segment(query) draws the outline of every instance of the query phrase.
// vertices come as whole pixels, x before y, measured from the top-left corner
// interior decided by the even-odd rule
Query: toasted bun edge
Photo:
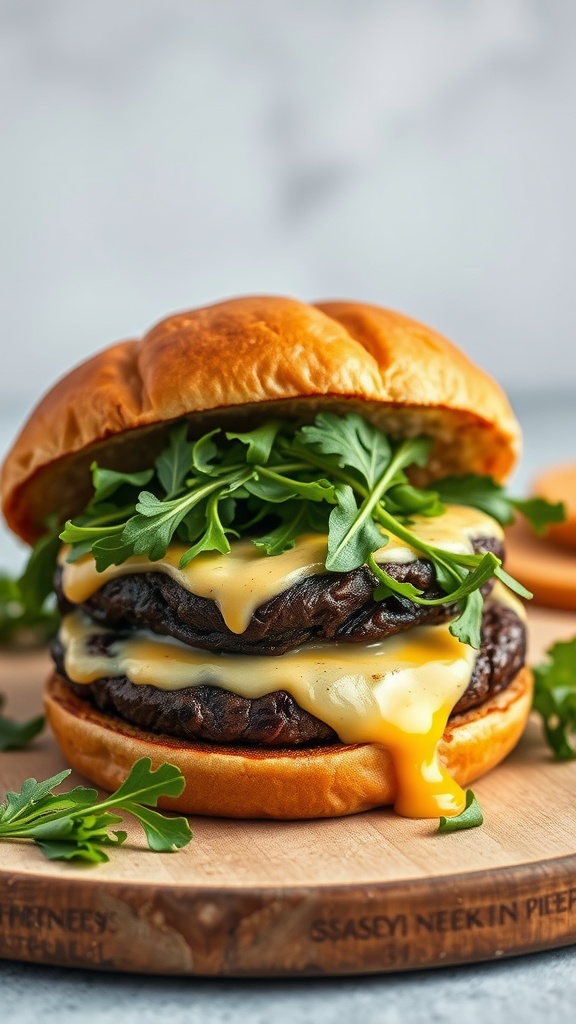
[[[391,759],[386,749],[377,744],[337,745],[301,750],[268,750],[192,743],[147,732],[97,710],[75,695],[57,673],[49,681],[44,699],[50,726],[65,758],[75,770],[106,790],[116,790],[139,757],[150,757],[154,768],[166,761],[179,767],[187,783],[181,797],[160,801],[161,806],[190,814],[237,818],[304,819],[342,816],[395,802],[396,785]],[[491,769],[512,751],[524,729],[532,703],[532,672],[524,666],[507,688],[475,709],[451,719],[439,747],[440,760],[460,785],[465,786]]]

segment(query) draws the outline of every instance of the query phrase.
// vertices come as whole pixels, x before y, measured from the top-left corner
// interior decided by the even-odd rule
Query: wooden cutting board
[[[553,764],[534,721],[516,752],[502,766],[474,785],[486,818],[483,828],[449,835],[436,835],[434,822],[401,819],[384,809],[343,819],[312,822],[265,822],[193,819],[194,841],[177,854],[150,854],[136,829],[108,864],[93,869],[47,862],[32,844],[0,842],[0,957],[18,960],[146,973],[245,976],[379,972],[484,960],[576,942],[576,763]],[[8,695],[8,713],[23,717],[38,712],[49,657],[38,654],[0,658],[0,691]],[[50,736],[46,733],[28,751],[0,754],[0,797],[6,789],[19,789],[24,776],[44,778],[66,767]],[[553,640],[576,636],[576,614],[530,609],[532,663]]]

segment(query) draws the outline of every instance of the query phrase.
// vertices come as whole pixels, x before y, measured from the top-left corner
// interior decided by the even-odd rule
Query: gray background
[[[576,68],[576,5],[569,0],[100,0],[3,0],[0,62],[5,103],[2,137],[3,277],[6,287],[4,318],[9,374],[3,387],[28,401],[73,362],[119,337],[142,331],[166,312],[251,290],[304,296],[350,296],[389,304],[433,324],[454,338],[507,385],[522,389],[565,384],[567,361],[574,380],[573,291],[576,268],[576,206],[574,195]]]
[[[76,1024],[85,1020],[93,1024],[162,1024],[341,1024],[360,1021],[364,1024],[524,1024],[571,1024],[576,997],[576,956],[564,950],[492,964],[378,977],[261,981],[235,981],[124,976],[0,963],[0,994],[4,1019],[14,1024]]]
[[[245,292],[280,292],[305,298],[345,296],[382,303],[412,314],[447,334],[506,385],[526,431],[526,456],[514,482],[522,490],[540,464],[574,456],[576,353],[573,329],[576,258],[576,4],[569,0],[72,0],[0,0],[1,214],[0,450],[5,450],[32,402],[68,366],[118,338],[137,335],[166,313]],[[576,996],[574,952],[558,952],[507,963],[391,978],[245,984],[122,978],[0,964],[1,1008],[10,1020],[159,1020],[339,1021],[358,1011],[367,1021],[569,1020]],[[4,532],[0,537],[0,566],[17,567],[23,554]]]
[[[454,339],[507,387],[520,410],[543,394],[571,396],[576,383],[576,355],[573,331],[576,248],[575,156],[576,4],[569,0],[6,0],[0,0],[0,91],[3,103],[1,207],[2,349],[0,450],[5,449],[30,405],[58,375],[105,344],[140,333],[166,313],[245,292],[277,292],[306,298],[347,296],[390,305],[422,319]],[[2,536],[0,563],[16,565],[23,556]]]

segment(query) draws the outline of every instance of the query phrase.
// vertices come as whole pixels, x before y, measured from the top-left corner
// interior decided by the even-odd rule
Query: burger
[[[62,378],[34,409],[5,460],[1,482],[6,522],[34,548],[25,577],[39,599],[53,585],[62,617],[46,697],[47,716],[61,750],[73,768],[104,788],[115,789],[139,757],[177,765],[187,781],[182,797],[168,804],[189,813],[234,817],[291,819],[338,816],[388,804],[407,817],[458,815],[466,805],[463,787],[502,760],[519,740],[531,705],[532,678],[525,662],[526,635],[520,587],[504,572],[503,525],[513,512],[501,486],[515,462],[519,445],[519,427],[500,387],[441,336],[403,315],[356,302],[327,302],[310,305],[286,298],[246,297],[171,316],[142,338],[110,346]]]

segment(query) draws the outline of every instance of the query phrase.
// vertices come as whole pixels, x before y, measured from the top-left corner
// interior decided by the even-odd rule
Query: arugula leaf
[[[0,574],[0,644],[16,647],[28,647],[39,646],[45,643],[56,633],[58,626],[58,618],[51,595],[47,599],[37,596],[33,585],[28,596],[30,603],[24,597],[19,580],[14,579],[6,574]],[[33,566],[30,570],[29,584],[35,570]],[[39,593],[44,585],[40,580]],[[40,572],[44,572],[43,567]]]
[[[119,530],[109,536],[99,539],[92,543],[91,550],[95,560],[96,568],[99,573],[111,565],[120,565],[132,555],[134,550],[133,545],[123,540],[123,531]],[[83,551],[84,545],[78,545]],[[68,561],[73,560],[68,557]]]
[[[310,501],[327,501],[333,504],[336,500],[335,488],[329,481],[322,479],[309,482],[304,482],[292,479],[262,467],[258,467],[251,478],[245,481],[243,485],[248,493],[269,502],[280,503],[295,497],[305,498]]]
[[[400,472],[421,457],[426,445],[421,445],[421,439],[402,441],[394,452],[377,484],[358,508],[351,488],[347,485],[337,488],[338,505],[330,516],[329,527],[328,556],[326,562],[327,569],[334,571],[348,571],[366,563],[369,554],[384,544],[382,533],[376,526],[373,519],[373,509],[381,523],[384,512],[381,500],[387,488],[397,482]],[[398,527],[392,519],[392,533],[398,534]],[[417,539],[411,534],[409,542],[419,546]],[[390,522],[392,518],[388,515],[385,521]]]
[[[496,577],[510,589],[520,596],[529,601],[534,595],[518,581],[516,580],[500,566],[495,569],[494,574]]]
[[[432,439],[425,436],[422,436],[409,439],[401,443],[400,447],[403,452],[403,466],[409,466],[414,465],[422,468],[426,467],[432,444]]]
[[[106,863],[109,859],[101,848],[103,841],[98,845],[87,840],[80,841],[76,840],[50,840],[34,839],[37,845],[48,860],[81,860],[91,864]],[[116,832],[117,844],[121,844],[127,836],[127,833]]]
[[[155,460],[155,468],[161,486],[165,492],[167,498],[171,498],[177,495],[184,486],[185,478],[192,472],[192,445],[187,441],[188,421],[183,421],[170,432],[168,445]]]
[[[91,552],[95,557],[97,570],[101,571],[111,564],[121,564],[133,553],[133,549],[125,544],[122,537],[125,517],[133,511],[134,503],[120,508],[111,503],[103,503],[96,506],[91,504],[83,515],[79,517],[77,522],[67,521],[60,535],[60,539],[71,545],[66,560],[71,564]]]
[[[145,832],[149,848],[156,852],[173,852],[187,845],[191,837],[190,829],[186,818],[167,818],[146,806],[142,806],[130,801],[122,803],[123,808],[140,822]]]
[[[264,550],[267,555],[276,555],[294,547],[296,539],[305,531],[308,510],[303,502],[290,501],[283,504],[279,510],[280,522],[275,528],[255,539],[254,543],[257,548]]]
[[[185,785],[184,778],[175,766],[165,763],[152,770],[150,758],[143,758],[135,763],[126,779],[114,793],[98,804],[96,790],[78,787],[64,794],[53,793],[70,773],[68,769],[41,783],[32,778],[25,780],[20,793],[7,793],[5,801],[0,807],[0,839],[31,839],[37,844],[48,859],[80,859],[90,863],[99,863],[109,860],[103,847],[122,844],[127,838],[126,831],[109,829],[123,819],[109,810],[118,808],[132,815],[143,827],[150,850],[163,852],[174,851],[187,845],[192,836],[187,819],[180,817],[167,818],[153,809],[161,796],[177,797],[181,794]]]
[[[9,606],[17,606],[22,600],[22,596],[17,580],[5,574],[0,574],[0,606],[2,617],[9,614],[10,609]],[[14,607],[12,610],[16,615],[20,608]]]
[[[206,529],[207,505],[206,498],[195,505],[189,510],[176,529],[175,536],[184,543],[194,544]]]
[[[556,759],[561,760],[568,760],[576,758],[576,637],[569,641],[556,643],[546,651],[547,661],[534,668],[535,685],[533,703],[533,707],[542,717],[546,739]]]
[[[549,525],[563,522],[566,518],[566,508],[563,502],[552,503],[543,498],[535,497],[526,499],[511,499],[510,502],[514,509],[521,512],[528,521],[537,534],[543,534]]]
[[[5,804],[0,804],[0,822],[13,821],[28,806],[32,807],[40,802],[64,781],[71,773],[71,769],[67,769],[40,783],[33,778],[26,779],[22,785],[20,793],[6,792]]]
[[[302,427],[296,441],[305,447],[309,446],[315,453],[336,457],[325,461],[341,468],[350,467],[358,472],[362,481],[370,488],[374,487],[388,466],[392,455],[391,447],[388,438],[373,425],[355,413],[342,417],[329,413],[319,413],[316,418],[314,425]]]
[[[231,440],[236,439],[247,446],[246,461],[251,464],[265,465],[268,461],[278,433],[283,425],[282,421],[272,420],[266,422],[254,430],[246,433],[238,433],[226,432],[226,439]]]
[[[60,539],[66,543],[73,545],[90,543],[91,544],[100,539],[111,536],[119,532],[120,528],[117,524],[110,526],[99,526],[96,519],[94,525],[79,525],[68,519],[60,535]]]
[[[374,599],[378,601],[384,600],[395,594],[398,596],[415,601],[423,592],[407,582],[403,583],[398,581],[387,573],[378,574],[379,582],[373,593]],[[369,559],[369,565],[372,566],[373,556],[371,555]]]
[[[122,487],[127,486],[139,490],[149,483],[155,473],[152,469],[130,474],[100,467],[94,461],[90,466],[95,494],[91,502],[92,506],[99,505],[110,497]]]
[[[459,607],[459,615],[450,624],[449,630],[451,634],[464,644],[466,644],[479,651],[481,644],[481,624],[483,608],[483,601],[481,593],[477,590],[468,594]]]
[[[93,840],[105,843],[108,838],[106,830],[108,826],[121,822],[121,817],[109,814],[102,815],[87,813],[83,819],[73,818],[71,814],[66,815],[50,820],[47,815],[38,825],[28,825],[29,837],[34,839],[55,840],[72,837],[81,841],[89,837]]]
[[[329,525],[328,553],[326,561],[327,570],[346,572],[364,565],[371,553],[383,545],[384,541],[383,535],[372,519],[368,505],[368,499],[358,508],[352,488],[348,485],[340,485],[335,489],[338,501],[330,516]]]
[[[448,817],[440,816],[439,821],[438,832],[444,834],[452,832],[481,826],[483,823],[483,814],[476,798],[472,790],[466,791],[466,802],[464,810],[458,816]]]
[[[513,521],[514,516],[510,501],[506,496],[503,487],[488,476],[470,474],[458,477],[449,476],[434,482],[433,486],[441,501],[447,504],[456,504],[474,507],[489,515],[502,525],[507,525]]]
[[[226,532],[237,533],[229,528],[224,527],[219,516],[219,496],[215,494],[208,499],[208,507],[206,513],[207,525],[205,531],[197,542],[187,550],[180,560],[179,567],[183,568],[202,551],[217,551],[227,554],[230,550],[230,544],[226,536]]]
[[[416,488],[407,483],[399,483],[388,490],[383,501],[387,510],[406,516],[415,513],[433,517],[445,513],[445,507],[439,499],[435,491]]]
[[[66,524],[59,537],[71,545],[70,560],[91,550],[99,572],[134,555],[145,555],[152,561],[161,559],[174,538],[187,545],[182,566],[204,551],[229,552],[229,535],[249,537],[256,546],[272,556],[292,545],[301,533],[312,530],[328,534],[326,571],[347,572],[368,563],[370,556],[394,535],[432,563],[438,584],[446,595],[436,603],[453,603],[457,611],[451,629],[464,642],[478,643],[482,608],[480,595],[474,596],[491,575],[498,575],[524,597],[528,593],[505,573],[495,556],[461,555],[424,543],[412,529],[414,516],[441,516],[446,501],[477,506],[503,522],[512,516],[515,505],[489,477],[448,477],[429,488],[417,488],[410,480],[411,467],[426,465],[432,440],[422,437],[395,441],[357,414],[318,413],[313,423],[299,427],[273,419],[247,432],[210,431],[192,443],[187,440],[188,423],[182,422],[171,431],[165,451],[159,455],[145,489],[134,495],[142,474],[123,475],[95,467],[96,497],[79,517]],[[425,604],[422,595],[381,575],[374,595],[381,600],[395,594]],[[540,522],[551,514],[541,504],[523,503]],[[132,501],[126,496],[132,487]]]
[[[492,517],[502,525],[509,525],[514,519],[514,511],[520,511],[538,534],[544,532],[547,526],[564,521],[566,513],[563,503],[551,503],[541,498],[515,499],[507,496],[502,486],[488,476],[474,475],[467,475],[460,477],[446,477],[434,483],[434,488],[443,502],[471,506],[479,509]]]
[[[42,611],[46,598],[51,594],[53,587],[53,573],[60,544],[57,529],[53,529],[40,539],[32,550],[24,571],[18,582],[19,596],[29,614],[38,614]]]
[[[116,791],[99,806],[122,806],[124,800],[128,799],[132,802],[142,803],[149,807],[156,807],[159,797],[177,797],[181,795],[186,785],[185,780],[178,768],[168,763],[163,763],[156,769],[151,768],[151,758],[145,757],[138,760],[133,766],[128,776]]]
[[[192,466],[199,474],[208,476],[217,475],[220,471],[220,467],[213,462],[220,454],[218,446],[212,439],[222,431],[218,428],[206,434],[196,441],[192,447]]]
[[[473,572],[467,573],[462,579],[460,585],[450,591],[440,598],[428,599],[421,596],[422,592],[418,590],[411,585],[398,583],[376,562],[372,554],[368,557],[368,563],[376,576],[380,580],[393,591],[408,597],[420,605],[434,606],[457,602],[483,586],[494,574],[496,569],[500,564],[500,560],[491,552],[486,552],[481,558]]]
[[[490,551],[481,556],[473,571],[466,573],[459,573],[456,577],[456,586],[449,590],[440,598],[428,599],[422,596],[422,592],[409,583],[399,583],[376,562],[371,553],[368,558],[368,565],[380,583],[374,593],[376,599],[382,599],[393,593],[408,598],[418,605],[435,606],[447,604],[459,604],[460,615],[451,623],[450,631],[462,642],[479,649],[481,641],[480,627],[483,605],[480,589],[495,573],[500,564],[499,559]]]
[[[45,725],[45,716],[38,716],[25,722],[17,722],[2,715],[1,711],[5,703],[4,698],[0,694],[0,751],[10,751],[24,748],[42,731]]]
[[[192,507],[210,495],[218,485],[211,483],[182,497],[163,501],[150,492],[141,492],[136,507],[137,514],[128,520],[122,534],[122,540],[131,545],[135,554],[147,554],[151,561],[156,561],[164,556],[176,529]]]

